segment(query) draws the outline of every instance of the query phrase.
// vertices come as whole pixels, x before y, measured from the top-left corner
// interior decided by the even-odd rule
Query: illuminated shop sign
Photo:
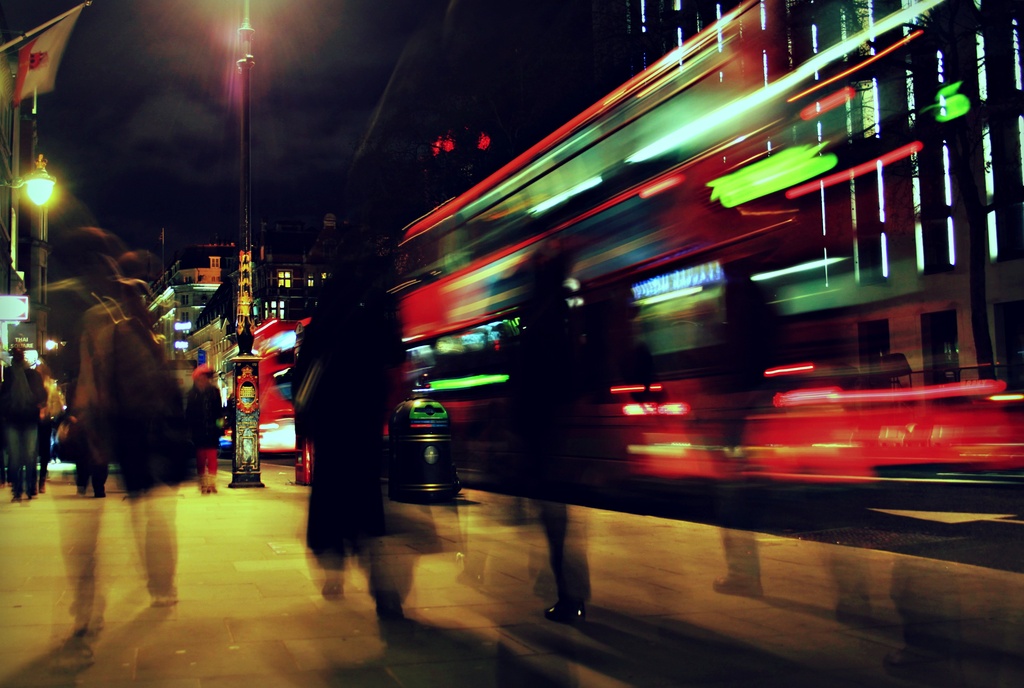
[[[675,296],[693,290],[698,290],[705,285],[724,282],[724,274],[720,262],[713,261],[698,266],[682,269],[656,276],[632,285],[632,291],[634,302],[657,297]]]

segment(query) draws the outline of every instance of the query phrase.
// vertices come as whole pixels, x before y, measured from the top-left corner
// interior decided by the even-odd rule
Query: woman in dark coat
[[[381,476],[383,449],[382,439],[389,398],[389,370],[401,363],[405,355],[391,298],[368,278],[340,270],[324,287],[318,306],[305,333],[293,377],[296,390],[312,389],[304,406],[300,391],[298,420],[302,433],[313,441],[315,460],[308,520],[307,544],[327,575],[322,594],[329,598],[341,595],[341,578],[346,556],[368,556],[370,586],[377,603],[379,617],[401,617],[401,599],[394,580],[383,569],[373,547],[385,531]]]

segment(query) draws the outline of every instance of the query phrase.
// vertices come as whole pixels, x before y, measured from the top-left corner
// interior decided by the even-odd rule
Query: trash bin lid
[[[430,399],[422,398],[418,398],[405,401],[396,408],[392,418],[392,423],[407,423],[409,428],[429,428],[448,427],[449,417],[445,408],[439,403]]]

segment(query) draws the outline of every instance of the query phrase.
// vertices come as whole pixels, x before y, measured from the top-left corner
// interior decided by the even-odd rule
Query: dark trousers
[[[537,412],[538,418],[549,420],[523,424],[525,447],[529,455],[527,463],[530,479],[534,481],[533,497],[540,497],[540,517],[549,549],[549,562],[555,579],[559,602],[580,603],[589,599],[591,595],[588,555],[585,539],[578,524],[574,527],[569,517],[568,508],[563,502],[551,500],[558,496],[548,479],[547,472],[555,462],[553,448],[555,444],[556,428],[550,421],[556,411],[556,407]]]
[[[36,476],[37,434],[34,422],[27,425],[8,424],[5,428],[6,445],[8,452],[8,479],[11,484],[13,495],[19,499],[23,493],[33,497],[36,493]]]
[[[37,449],[39,460],[38,482],[41,487],[47,479],[48,469],[48,465],[52,457],[51,452],[52,434],[54,426],[53,420],[48,418],[39,422]]]
[[[95,459],[92,452],[83,435],[79,434],[68,445],[62,448],[62,455],[64,459],[74,461],[76,468],[75,474],[78,493],[84,494],[91,482],[95,496],[105,496],[105,484],[110,470],[107,461]]]
[[[80,493],[84,493],[91,483],[93,489],[94,495],[99,496],[105,495],[105,485],[109,472],[109,466],[104,463],[93,462],[90,457],[87,455],[76,461],[76,484]]]

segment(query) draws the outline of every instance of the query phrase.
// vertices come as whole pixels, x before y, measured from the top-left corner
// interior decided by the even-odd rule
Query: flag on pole
[[[56,75],[61,58],[73,28],[85,3],[68,13],[65,17],[21,47],[18,54],[18,67],[13,100],[15,105],[19,104],[23,96],[35,93],[45,93],[54,90]]]

